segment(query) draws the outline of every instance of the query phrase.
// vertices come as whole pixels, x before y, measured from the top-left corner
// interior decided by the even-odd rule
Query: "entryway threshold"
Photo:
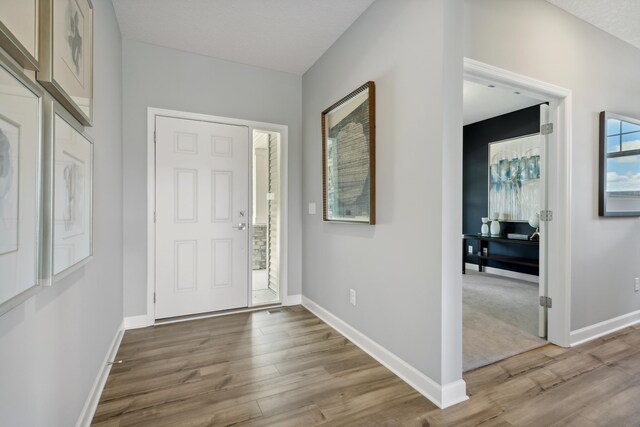
[[[283,307],[281,303],[276,303],[274,304],[268,304],[257,306],[233,309],[189,315],[166,318],[156,320],[153,326],[158,326],[194,320],[216,317],[249,312],[270,310]]]

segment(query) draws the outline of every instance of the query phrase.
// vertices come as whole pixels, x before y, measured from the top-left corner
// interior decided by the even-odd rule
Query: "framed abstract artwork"
[[[521,222],[527,221],[541,209],[541,192],[542,144],[540,133],[532,135],[490,143],[488,156],[489,162],[488,168],[489,184],[488,217],[492,219],[498,219],[502,221]]]
[[[48,261],[48,268],[54,280],[74,270],[89,261],[93,254],[92,202],[93,168],[93,142],[83,131],[82,126],[59,105],[52,101],[47,104],[45,110],[47,135],[47,146],[50,151],[47,168],[49,185],[46,190],[46,207],[52,214],[47,235],[48,245],[51,248]]]
[[[375,83],[370,81],[352,92],[322,112],[322,150],[323,172],[323,221],[335,222],[375,224]]]
[[[40,69],[37,73],[37,79],[56,99],[63,106],[84,126],[91,126],[93,118],[93,8],[90,0],[40,0],[42,4],[40,40]]]
[[[16,67],[10,61],[4,54],[0,54],[0,315],[21,303],[36,291],[41,279],[41,263],[42,257],[40,236],[43,224],[42,203],[42,150],[41,135],[43,91]]]
[[[39,53],[38,48],[40,0],[5,0],[0,2],[0,46],[4,49],[24,68],[35,71],[39,70]]]
[[[600,115],[600,136],[599,140],[600,164],[599,197],[599,216],[640,216],[640,120],[604,111]]]

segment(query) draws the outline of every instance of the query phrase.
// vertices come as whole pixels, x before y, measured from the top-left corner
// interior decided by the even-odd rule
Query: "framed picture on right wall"
[[[600,136],[599,140],[600,158],[599,203],[599,215],[612,217],[631,216],[640,216],[640,119],[632,118],[609,112],[603,111],[600,115]]]

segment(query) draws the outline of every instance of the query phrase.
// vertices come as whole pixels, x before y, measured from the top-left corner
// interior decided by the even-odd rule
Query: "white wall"
[[[571,202],[571,329],[575,330],[640,309],[640,294],[633,291],[634,277],[640,276],[639,260],[640,256],[640,225],[638,218],[599,218],[597,213],[598,193],[598,112],[605,110],[640,118],[640,50],[606,33],[544,1],[534,0],[466,0],[465,5],[465,56],[477,60],[573,90]]]
[[[93,0],[95,21],[94,28],[94,126],[89,132],[95,140],[94,211],[94,258],[89,264],[50,288],[46,288],[20,306],[0,317],[0,424],[13,427],[60,426],[71,426],[75,424],[97,376],[103,367],[102,362],[122,320],[122,188],[121,37],[110,0]]]
[[[303,218],[303,295],[377,342],[438,383],[449,383],[461,379],[461,289],[458,257],[461,217],[462,41],[459,33],[462,3],[450,0],[376,0],[303,77],[303,200],[305,207]],[[306,203],[316,202],[321,213],[322,196],[321,169],[321,111],[369,80],[376,83],[376,186],[377,222],[376,226],[324,223],[321,214],[307,215]],[[349,288],[357,290],[357,307],[349,305]],[[443,161],[451,162],[455,165],[450,171],[443,168]]]
[[[125,317],[147,314],[146,299],[147,286],[146,269],[146,211],[147,107],[153,107],[287,125],[289,129],[288,138],[289,203],[288,280],[288,294],[300,294],[301,262],[301,186],[300,182],[301,166],[301,77],[294,75],[225,61],[124,39],[123,50],[124,96],[123,100],[124,128],[124,249]]]

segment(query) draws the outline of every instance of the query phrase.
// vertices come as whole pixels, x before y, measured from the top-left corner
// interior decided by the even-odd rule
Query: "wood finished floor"
[[[239,314],[129,331],[125,333],[117,358],[124,363],[113,366],[93,421],[93,426],[206,426],[223,425],[246,426],[509,426],[638,426],[640,422],[640,328],[632,327],[573,349],[566,349],[548,345],[465,374],[470,400],[441,411],[373,359],[301,306]]]

